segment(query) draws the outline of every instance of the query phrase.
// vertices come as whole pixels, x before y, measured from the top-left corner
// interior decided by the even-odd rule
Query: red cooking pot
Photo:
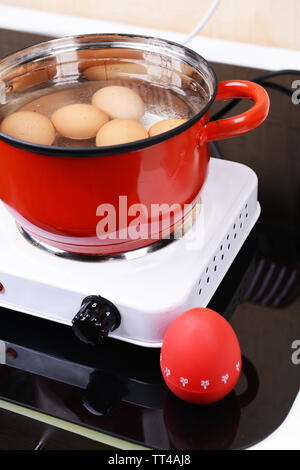
[[[186,117],[186,122],[178,127],[162,134],[132,143],[105,147],[88,146],[82,141],[67,147],[57,142],[51,147],[24,142],[0,133],[1,166],[0,177],[0,197],[19,225],[34,239],[63,251],[93,255],[122,253],[149,245],[169,234],[180,224],[196,203],[206,176],[209,159],[209,142],[240,135],[258,127],[268,115],[269,99],[265,90],[258,85],[247,81],[229,81],[218,83],[213,69],[201,56],[185,47],[168,41],[140,36],[103,34],[80,36],[49,41],[13,54],[0,62],[0,112],[2,117],[36,98],[42,98],[51,93],[52,110],[72,101],[68,93],[75,85],[84,86],[88,81],[93,90],[109,84],[119,84],[135,88],[145,101],[147,113],[160,109],[162,117]],[[238,116],[214,122],[209,122],[209,109],[215,100],[228,100],[234,98],[243,98],[255,102],[250,110]],[[169,218],[165,217],[165,208],[171,208]]]

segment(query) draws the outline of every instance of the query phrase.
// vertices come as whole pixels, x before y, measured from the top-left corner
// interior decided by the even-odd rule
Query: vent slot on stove
[[[236,249],[236,245],[240,243],[240,238],[244,236],[245,231],[249,217],[249,206],[247,202],[244,207],[243,212],[242,210],[232,226],[231,229],[221,243],[217,252],[211,260],[209,264],[206,268],[199,280],[198,287],[198,295],[203,296],[208,288],[212,284],[219,279],[220,274],[218,273],[222,272],[223,265],[227,260],[227,256],[229,256],[231,251]]]

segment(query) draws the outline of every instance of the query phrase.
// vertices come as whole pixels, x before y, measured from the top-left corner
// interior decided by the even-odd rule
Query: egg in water
[[[30,111],[18,111],[5,117],[1,124],[0,128],[1,132],[11,137],[28,142],[43,145],[52,145],[55,138],[55,130],[50,120],[45,116],[39,113]]]
[[[95,137],[98,131],[103,125],[109,121],[108,115],[96,107],[89,104],[72,104],[58,109],[52,116],[52,122],[59,133],[65,137],[72,139],[89,139]]]
[[[98,132],[96,138],[96,146],[100,147],[105,146],[109,146],[123,144],[149,138],[148,137],[148,133],[144,126],[138,122],[134,120],[124,119],[114,119],[105,124]]]
[[[172,119],[165,119],[160,121],[153,124],[149,130],[149,136],[152,137],[169,131],[183,124],[188,121],[185,119],[181,119],[176,118]]]

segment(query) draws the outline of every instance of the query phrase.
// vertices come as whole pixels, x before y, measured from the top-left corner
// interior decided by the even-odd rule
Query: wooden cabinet
[[[190,32],[211,3],[211,0],[125,0],[116,0],[109,2],[102,0],[86,0],[82,2],[71,2],[67,0],[16,0],[0,0],[0,4],[14,5],[22,7],[33,8],[72,15],[79,15],[96,19],[105,20],[160,29],[165,29],[182,32]],[[297,24],[300,14],[300,0],[222,0],[221,4],[214,16],[204,29],[202,34],[211,37],[240,41],[271,46],[295,49],[300,49],[300,29]]]

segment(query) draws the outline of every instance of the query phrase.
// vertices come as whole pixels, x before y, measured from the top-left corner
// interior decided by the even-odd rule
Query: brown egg
[[[90,67],[85,69],[83,72],[84,77],[88,80],[92,81],[107,80],[107,67],[105,63],[104,64],[96,65],[97,66],[94,65]]]
[[[0,129],[3,133],[20,140],[23,140],[32,143],[43,145],[51,145],[55,138],[55,130],[50,120],[40,113],[27,111],[20,111],[9,115],[2,121]]]
[[[127,63],[121,63],[107,64],[103,64],[90,67],[85,69],[83,73],[86,79],[93,81],[104,80],[111,80],[120,78],[120,77],[128,79],[136,79],[135,75],[142,75],[147,73],[147,70],[145,66],[141,64]]]
[[[95,63],[97,60],[116,59],[114,60],[122,59],[126,59],[143,60],[144,56],[144,50],[131,49],[117,48],[111,47],[113,48],[81,49],[76,51],[77,58],[78,56],[84,64],[84,59],[89,60],[87,61],[93,60]]]
[[[117,145],[135,141],[144,139],[148,138],[148,133],[146,129],[138,122],[134,120],[122,119],[115,119],[105,124],[98,132],[96,138],[96,146],[104,146]]]
[[[99,109],[89,104],[72,104],[58,109],[52,116],[52,122],[59,133],[65,137],[73,139],[88,139],[96,136],[98,131],[109,119],[107,115]]]
[[[138,94],[129,88],[120,86],[108,86],[110,87],[105,87],[97,91],[92,98],[92,104],[106,113],[113,119],[123,119],[140,120],[145,112],[145,106],[143,101]]]
[[[188,121],[185,119],[166,119],[153,124],[149,130],[149,136],[152,137],[162,133],[167,132],[183,124]]]

